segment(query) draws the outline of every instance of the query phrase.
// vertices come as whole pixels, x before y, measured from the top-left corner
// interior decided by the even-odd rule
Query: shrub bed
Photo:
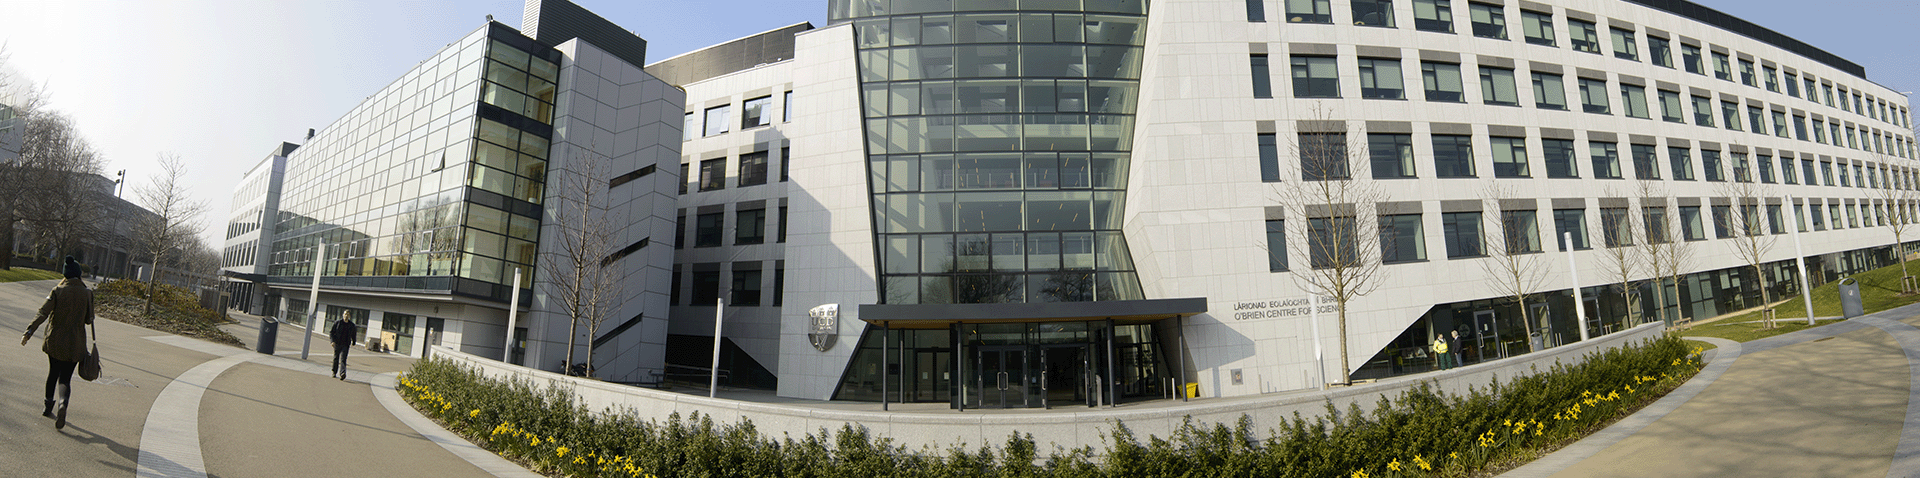
[[[238,347],[245,347],[243,342],[217,326],[228,321],[216,312],[200,306],[195,295],[183,288],[162,283],[155,287],[152,315],[143,315],[145,308],[146,283],[129,280],[111,280],[96,286],[95,308],[97,317],[179,335],[193,337]]]
[[[484,378],[478,371],[438,359],[421,360],[400,379],[399,394],[425,414],[473,442],[542,473],[557,476],[892,476],[935,477],[1044,476],[1086,477],[1195,476],[1367,477],[1374,476],[1475,476],[1507,469],[1577,440],[1661,397],[1699,371],[1699,351],[1670,336],[1587,355],[1582,363],[1560,365],[1503,383],[1497,380],[1462,395],[1447,394],[1424,382],[1391,399],[1383,395],[1371,413],[1354,406],[1342,412],[1329,403],[1325,417],[1307,418],[1296,414],[1277,429],[1259,436],[1247,415],[1234,424],[1201,424],[1189,419],[1169,437],[1140,437],[1117,421],[1104,448],[1056,449],[1041,457],[1030,435],[1013,434],[999,447],[911,450],[850,424],[832,432],[822,429],[797,437],[784,433],[778,438],[761,433],[750,421],[717,424],[708,416],[675,414],[665,421],[639,420],[629,413],[587,410],[567,389]]]

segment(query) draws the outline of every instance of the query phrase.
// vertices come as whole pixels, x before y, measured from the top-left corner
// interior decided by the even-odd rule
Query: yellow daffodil
[[[564,457],[570,449],[564,446],[556,448],[556,457]]]
[[[1412,462],[1422,470],[1431,470],[1431,464],[1419,455],[1417,455]]]
[[[1388,465],[1388,469],[1395,471],[1401,471],[1401,466],[1399,461],[1395,457]]]

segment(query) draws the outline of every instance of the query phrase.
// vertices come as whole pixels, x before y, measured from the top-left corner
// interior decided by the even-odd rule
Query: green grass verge
[[[1729,319],[1699,326],[1680,332],[1681,337],[1717,337],[1742,343],[1811,328],[1803,318],[1777,321],[1777,327],[1771,329],[1765,328],[1765,324],[1760,322],[1734,322]],[[1820,320],[1818,325],[1832,324],[1833,320]]]
[[[1766,329],[1763,324],[1753,323],[1760,320],[1760,311],[1755,311],[1723,319],[1679,332],[1683,336],[1710,336],[1745,342],[1806,329],[1804,298],[1796,295],[1788,300],[1774,307],[1782,328]],[[1873,313],[1920,302],[1920,294],[1900,296],[1901,265],[1896,264],[1850,276],[1859,281],[1864,313]],[[1836,280],[1816,287],[1812,292],[1814,314],[1820,317],[1833,317],[1842,315]],[[1916,275],[1920,275],[1920,261],[1910,261],[1907,268]],[[1802,319],[1796,322],[1784,319]]]
[[[53,280],[63,278],[60,274],[49,271],[16,267],[8,270],[0,270],[0,283],[9,282],[29,281],[40,280]]]

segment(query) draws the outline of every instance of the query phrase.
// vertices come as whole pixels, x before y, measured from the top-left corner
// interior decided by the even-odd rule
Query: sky
[[[0,0],[0,37],[9,67],[50,94],[50,108],[72,116],[81,132],[105,156],[107,176],[126,170],[126,198],[158,173],[157,156],[172,153],[184,160],[194,178],[189,191],[210,206],[200,221],[207,245],[221,248],[234,186],[280,142],[301,142],[308,128],[321,129],[446,45],[483,25],[487,16],[517,29],[524,2],[509,0],[460,1],[400,0],[178,0],[150,1],[54,0]],[[1920,1],[1835,0],[1812,6],[1801,0],[1694,0],[1699,3],[1762,25],[1865,66],[1871,80],[1900,92],[1920,91]],[[648,40],[648,62],[800,22],[825,23],[826,0],[574,0],[579,4]]]

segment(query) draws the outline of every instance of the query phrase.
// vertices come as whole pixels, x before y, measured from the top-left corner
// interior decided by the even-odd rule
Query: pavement
[[[405,406],[393,391],[394,374],[410,367],[411,358],[353,349],[347,382],[329,376],[331,354],[323,336],[315,336],[309,359],[300,359],[301,327],[280,326],[275,357],[253,352],[259,319],[237,314],[240,323],[224,327],[249,345],[244,349],[160,332],[108,320],[96,321],[103,371],[100,379],[87,383],[75,376],[66,429],[55,430],[51,420],[40,416],[47,365],[38,336],[26,346],[0,343],[0,450],[0,476],[162,476],[167,477],[444,476],[448,477],[537,476],[452,436]],[[56,281],[0,283],[0,330],[21,334]]]
[[[1632,416],[1570,446],[1502,476],[1518,478],[1553,477],[1682,476],[1920,477],[1920,379],[1920,311],[1918,304],[1747,343],[1708,338],[1717,346],[1702,372],[1679,389]]]

